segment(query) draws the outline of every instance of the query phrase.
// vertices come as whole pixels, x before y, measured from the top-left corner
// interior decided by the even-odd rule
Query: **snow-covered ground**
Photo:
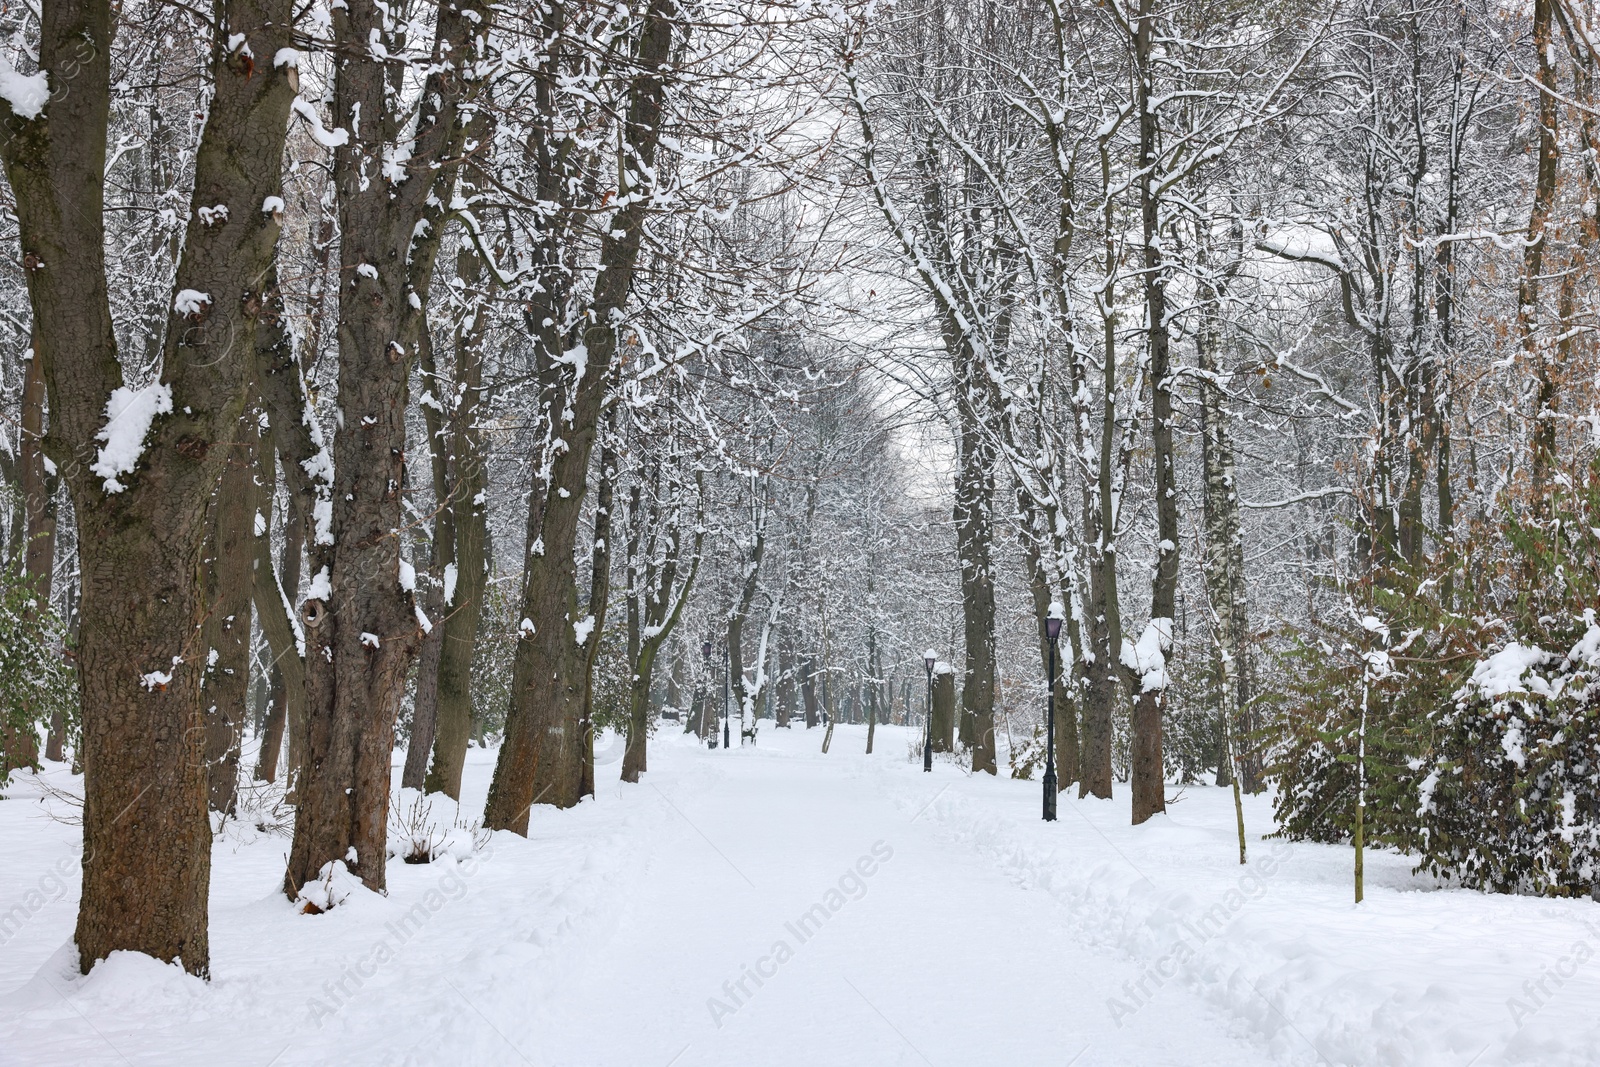
[[[143,957],[119,954],[80,978],[70,956],[79,842],[69,806],[17,788],[0,812],[0,1063],[26,1065],[594,1065],[1080,1064],[1107,1065],[1393,1064],[1398,1065],[1590,1064],[1600,1062],[1600,905],[1442,891],[1395,855],[1369,855],[1365,904],[1351,904],[1349,848],[1263,842],[1271,820],[1264,800],[1249,801],[1251,864],[1239,868],[1226,790],[1184,789],[1166,816],[1132,829],[1125,792],[1111,803],[1063,799],[1058,823],[1039,821],[1039,783],[969,776],[950,761],[923,775],[907,731],[880,727],[876,754],[864,757],[864,728],[839,727],[825,757],[819,731],[763,729],[758,748],[709,752],[669,729],[656,740],[644,785],[617,783],[616,746],[602,746],[599,798],[567,813],[536,809],[527,840],[498,833],[477,856],[417,866],[391,861],[388,898],[362,893],[326,916],[296,916],[278,891],[287,839],[232,825],[216,842],[211,913],[213,981],[207,984]],[[472,751],[463,813],[480,812],[494,754]]]

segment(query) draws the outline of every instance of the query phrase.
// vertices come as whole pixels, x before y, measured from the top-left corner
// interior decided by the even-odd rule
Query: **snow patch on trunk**
[[[1140,677],[1143,692],[1159,691],[1167,687],[1168,679],[1165,667],[1165,651],[1171,647],[1173,619],[1158,617],[1150,620],[1136,643],[1131,643],[1124,639],[1120,656],[1123,666]]]
[[[121,492],[126,488],[119,478],[134,471],[142,454],[145,439],[156,417],[173,411],[171,388],[164,383],[156,383],[141,389],[122,387],[113,390],[105,408],[107,424],[95,437],[103,443],[91,471],[104,479],[104,491],[109,494]]]
[[[0,56],[0,99],[4,99],[18,117],[28,120],[38,119],[49,97],[46,72],[41,71],[31,75],[23,75],[17,72],[4,56]]]

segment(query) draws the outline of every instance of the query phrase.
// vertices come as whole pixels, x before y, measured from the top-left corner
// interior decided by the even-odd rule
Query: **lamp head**
[[[937,660],[937,654],[934,649],[930,648],[924,651],[923,659],[927,670],[931,673]]]
[[[1064,607],[1059,601],[1051,602],[1046,619],[1046,631],[1048,639],[1053,643],[1058,640],[1064,620],[1065,613]]]
[[[702,650],[703,655],[708,658],[710,657],[712,650],[712,643],[708,640],[703,643]]]

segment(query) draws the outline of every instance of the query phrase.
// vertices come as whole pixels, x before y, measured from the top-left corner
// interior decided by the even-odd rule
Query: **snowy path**
[[[325,917],[296,917],[275,890],[287,841],[234,827],[215,848],[212,904],[213,981],[207,985],[141,957],[118,956],[79,979],[67,954],[76,891],[75,834],[26,798],[0,803],[0,910],[0,966],[0,1064],[54,1065],[580,1065],[1047,1064],[1064,1065],[1438,1064],[1442,1067],[1600,1063],[1600,1033],[1588,1008],[1600,994],[1600,965],[1588,964],[1596,905],[1437,892],[1400,857],[1373,855],[1364,908],[1348,904],[1348,848],[1264,843],[1265,805],[1251,805],[1252,867],[1234,863],[1224,790],[1188,790],[1164,820],[1127,828],[1126,802],[1064,802],[1058,824],[1037,821],[1038,784],[968,776],[951,763],[922,775],[902,730],[880,729],[877,755],[862,756],[862,729],[840,727],[829,756],[819,754],[820,731],[764,731],[760,748],[710,753],[675,735],[659,738],[644,785],[621,786],[614,762],[599,767],[600,799],[569,812],[535,811],[528,841],[500,834],[479,860],[390,866],[390,896],[363,895]],[[464,811],[480,811],[493,754],[473,750]],[[1524,1016],[1507,1009],[1526,981],[1555,973]],[[64,893],[49,879],[68,869]]]
[[[644,787],[670,812],[620,927],[570,1001],[547,1006],[553,1062],[648,1063],[657,1052],[684,1064],[951,1064],[1006,1061],[1033,1063],[1246,1064],[1263,1061],[1260,1053],[1226,1036],[1226,1020],[1183,996],[1164,1006],[1162,1025],[1116,1029],[1105,1009],[1104,988],[1137,977],[1135,965],[1088,951],[1068,935],[1066,915],[1044,896],[1021,889],[988,864],[940,839],[932,824],[891,802],[862,761],[838,751],[860,739],[840,730],[830,759],[800,759],[768,749],[730,753],[700,782]],[[599,1036],[586,1025],[561,1027],[583,1004],[609,1001],[628,1008]],[[932,800],[939,789],[930,777],[912,790]],[[892,734],[883,740],[904,754],[905,741]]]

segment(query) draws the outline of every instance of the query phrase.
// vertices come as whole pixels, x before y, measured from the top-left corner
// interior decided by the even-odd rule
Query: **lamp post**
[[[1064,609],[1060,602],[1053,602],[1050,606],[1046,620],[1046,633],[1048,646],[1047,743],[1047,762],[1044,778],[1043,821],[1056,821],[1058,784],[1054,757],[1055,741],[1054,693],[1056,670],[1056,649],[1063,621]]]
[[[927,700],[925,716],[925,738],[923,760],[925,772],[932,772],[932,763],[931,723],[932,713],[933,685],[933,670],[938,657],[935,649],[929,648],[924,652],[924,659],[927,675]]]
[[[723,719],[723,746],[725,750],[730,747],[729,720],[731,697],[731,649],[726,649],[725,653]],[[741,736],[741,745],[743,745],[743,736]]]
[[[710,709],[709,703],[714,686],[714,674],[711,657],[712,651],[712,644],[710,640],[705,640],[702,646],[702,652],[705,660],[707,673],[707,682],[704,696],[705,702],[701,710],[701,729],[707,733],[706,741],[708,748],[716,749],[716,739],[714,724],[710,731],[705,731],[705,722],[706,716]]]

